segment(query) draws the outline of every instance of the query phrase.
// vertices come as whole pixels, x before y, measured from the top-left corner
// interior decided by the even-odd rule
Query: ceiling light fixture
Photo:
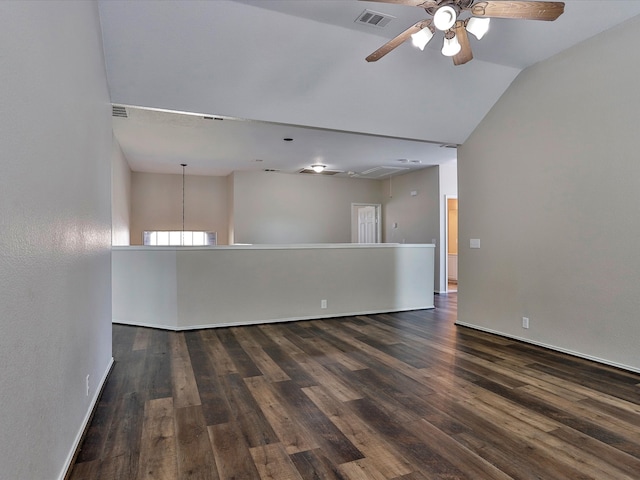
[[[457,19],[457,12],[451,5],[446,5],[439,8],[435,13],[433,17],[433,21],[435,26],[438,30],[445,31],[449,30],[455,23]]]
[[[317,173],[320,173],[325,170],[326,166],[321,164],[314,164],[310,166],[312,170]]]
[[[466,25],[466,30],[470,33],[474,35],[480,41],[489,30],[490,18],[484,18],[472,17],[467,20]]]
[[[431,28],[432,27],[427,26],[421,30],[411,35],[413,45],[417,47],[421,50],[424,50],[425,47],[433,37],[434,33]]]
[[[478,40],[482,39],[489,30],[490,18],[553,21],[564,13],[565,1],[543,1],[523,0],[503,1],[491,0],[487,1],[473,0],[373,0],[378,2],[413,6],[423,9],[430,17],[415,23],[366,57],[366,62],[376,62],[411,38],[414,45],[422,50],[432,39],[437,30],[445,33],[445,38],[442,53],[452,58],[454,65],[463,65],[473,59],[471,44],[468,40],[468,33],[474,35]]]
[[[448,56],[450,57],[454,56],[460,52],[461,46],[455,34],[451,29],[446,33],[443,45],[442,51],[441,51],[444,56]]]

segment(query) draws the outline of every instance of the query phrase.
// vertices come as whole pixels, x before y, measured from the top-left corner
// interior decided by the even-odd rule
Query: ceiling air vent
[[[115,117],[128,118],[128,115],[125,107],[123,106],[113,105],[112,108],[112,116]]]
[[[323,175],[327,175],[332,176],[330,175],[335,175],[343,172],[337,171],[324,170],[321,172],[315,172],[314,170],[307,168],[300,170],[299,173],[306,174]]]
[[[380,179],[386,177],[405,172],[405,171],[410,170],[406,167],[384,166],[377,166],[362,172],[357,175],[360,178]]]
[[[375,27],[382,28],[386,26],[394,17],[390,15],[385,14],[366,9],[359,16],[355,21],[357,23]]]

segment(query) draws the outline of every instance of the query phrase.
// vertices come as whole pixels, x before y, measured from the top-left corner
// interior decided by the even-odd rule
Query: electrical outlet
[[[322,309],[326,309],[327,307],[327,301],[326,299],[322,299],[321,302],[321,307]]]
[[[89,388],[89,384],[90,374],[86,375],[86,396],[89,396],[90,386]]]
[[[529,318],[527,317],[522,317],[522,327],[525,329],[529,329]]]

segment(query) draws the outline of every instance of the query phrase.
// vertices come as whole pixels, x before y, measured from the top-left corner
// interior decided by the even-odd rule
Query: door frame
[[[449,247],[449,218],[448,199],[458,199],[458,195],[445,195],[444,208],[445,212],[444,239],[445,250],[444,267],[445,292],[449,292],[449,284],[448,275],[449,267],[448,263]]]
[[[376,243],[382,243],[381,234],[381,226],[382,222],[381,213],[381,204],[367,203],[355,203],[351,203],[351,243],[357,243],[358,235],[358,222],[357,211],[359,207],[368,207],[370,206],[375,207],[376,225]]]

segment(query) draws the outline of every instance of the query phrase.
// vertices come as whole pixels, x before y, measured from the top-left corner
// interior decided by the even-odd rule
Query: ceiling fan
[[[534,1],[517,1],[495,0],[491,1],[455,0],[361,0],[412,6],[423,8],[432,18],[419,21],[371,54],[365,59],[369,62],[375,62],[412,37],[413,45],[423,50],[437,30],[444,32],[443,55],[452,57],[455,65],[461,65],[470,61],[473,56],[467,32],[471,33],[480,40],[489,29],[490,18],[507,18],[554,21],[564,12],[564,2]],[[471,14],[466,20],[459,18],[467,12]]]

